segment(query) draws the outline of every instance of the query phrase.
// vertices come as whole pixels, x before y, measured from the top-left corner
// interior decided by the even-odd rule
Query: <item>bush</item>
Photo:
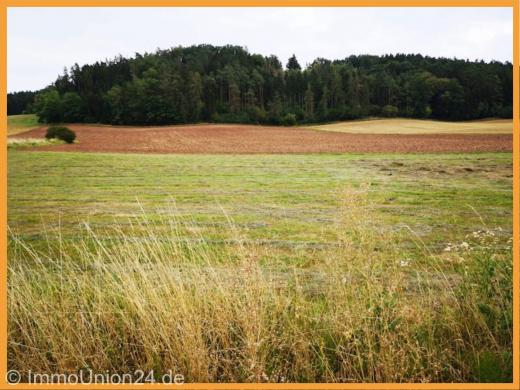
[[[385,117],[395,117],[398,115],[399,111],[397,107],[392,105],[387,105],[383,107],[382,111],[382,115]]]
[[[57,126],[53,126],[48,128],[45,136],[46,139],[52,139],[54,138],[59,139],[65,142],[70,144],[73,143],[76,137],[75,133],[73,131],[66,127]]]
[[[291,113],[288,113],[282,118],[281,123],[282,125],[287,126],[292,126],[296,125],[297,121],[296,119],[296,115]]]
[[[250,116],[253,120],[256,123],[258,123],[262,124],[267,122],[268,121],[268,117],[267,112],[263,108],[255,106],[251,110]]]

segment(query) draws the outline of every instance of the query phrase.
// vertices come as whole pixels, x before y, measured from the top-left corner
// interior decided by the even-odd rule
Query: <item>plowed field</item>
[[[408,153],[423,152],[431,153],[454,152],[492,152],[512,150],[512,136],[507,134],[360,134],[320,131],[298,127],[291,128],[243,125],[202,124],[198,125],[156,127],[133,127],[82,125],[69,125],[77,134],[76,144],[67,145],[38,146],[38,150],[98,152],[153,153],[192,153],[215,154],[224,153],[239,154],[262,153],[323,153],[360,152]],[[44,138],[45,126],[15,135],[18,138]]]

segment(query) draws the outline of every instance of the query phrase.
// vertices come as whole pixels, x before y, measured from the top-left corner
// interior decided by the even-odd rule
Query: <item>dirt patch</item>
[[[159,153],[224,153],[229,154],[274,153],[380,152],[401,153],[483,152],[512,151],[512,135],[501,134],[358,134],[318,131],[302,128],[291,128],[243,125],[205,125],[194,125],[158,127],[134,127],[79,125],[69,125],[77,133],[77,143],[70,145],[57,145],[40,147],[36,150],[88,152]],[[16,138],[43,138],[46,130],[42,127],[16,135]]]

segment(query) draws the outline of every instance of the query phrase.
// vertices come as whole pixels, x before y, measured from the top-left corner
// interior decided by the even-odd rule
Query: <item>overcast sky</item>
[[[276,54],[285,65],[290,54],[295,53],[302,67],[319,57],[337,60],[353,54],[419,53],[426,55],[488,60],[512,61],[512,10],[508,8],[8,8],[8,91],[33,90],[42,88],[53,82],[67,65],[90,63],[119,55],[132,56],[136,53],[150,52],[175,46],[208,43],[216,45],[233,44],[247,47],[251,53]]]

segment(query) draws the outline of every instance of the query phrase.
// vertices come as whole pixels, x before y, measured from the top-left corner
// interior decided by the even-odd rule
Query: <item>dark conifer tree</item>
[[[297,60],[296,56],[293,54],[289,59],[287,64],[286,67],[289,70],[301,70],[301,67]]]

